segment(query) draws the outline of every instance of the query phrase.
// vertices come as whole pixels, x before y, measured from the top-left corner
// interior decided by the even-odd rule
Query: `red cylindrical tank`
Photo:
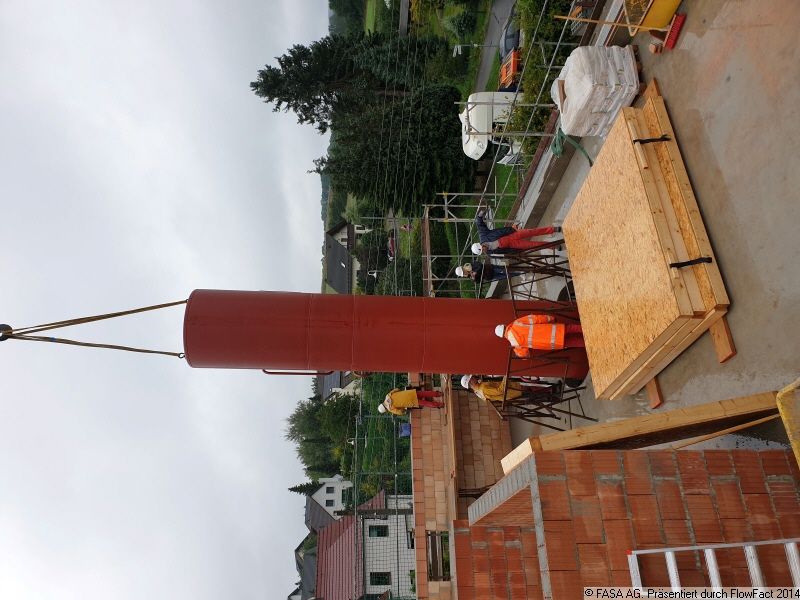
[[[361,296],[274,292],[195,290],[189,298],[184,321],[184,345],[187,362],[193,367],[394,372],[505,374],[508,366],[510,344],[494,335],[495,325],[513,321],[516,317],[512,301],[380,296]],[[545,355],[529,360],[523,372],[517,370],[522,363],[514,362],[515,374],[579,378],[586,377],[588,366],[585,350],[578,348],[559,351],[558,356],[569,361],[555,360]],[[545,301],[517,302],[517,310],[532,313],[554,307],[554,303]],[[577,310],[567,315],[577,319]]]

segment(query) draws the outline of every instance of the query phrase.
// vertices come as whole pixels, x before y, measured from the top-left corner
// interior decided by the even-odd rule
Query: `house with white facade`
[[[412,495],[388,496],[382,491],[354,511],[321,530],[318,539],[318,560],[316,590],[317,597],[327,600],[377,600],[382,598],[403,599],[415,599],[416,568],[413,531],[414,527]]]
[[[363,511],[360,525],[363,543],[364,593],[367,598],[380,596],[390,590],[392,598],[415,598],[415,568],[413,499],[412,495],[386,495],[385,508],[381,511]]]
[[[353,487],[352,482],[345,480],[342,476],[338,474],[331,478],[323,478],[319,480],[320,488],[310,497],[317,503],[328,513],[333,517],[337,519],[336,511],[342,511],[345,507],[347,490]]]

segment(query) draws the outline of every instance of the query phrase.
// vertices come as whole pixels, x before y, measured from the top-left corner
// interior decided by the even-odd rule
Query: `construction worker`
[[[519,398],[522,394],[522,388],[519,383],[514,381],[508,382],[506,378],[500,381],[484,381],[479,377],[472,375],[464,375],[461,379],[461,384],[464,388],[472,391],[477,396],[485,401],[498,402],[502,402],[507,391],[506,400],[513,400]]]
[[[490,262],[473,261],[472,263],[466,263],[462,266],[456,267],[455,272],[458,277],[468,277],[474,281],[487,283],[493,281],[506,280],[506,275],[507,267],[495,265]],[[508,277],[522,276],[522,272],[513,271],[508,273]]]
[[[425,407],[440,408],[444,406],[443,402],[435,401],[430,398],[442,397],[442,392],[437,390],[429,391],[425,390],[413,389],[402,390],[395,388],[388,393],[382,403],[378,405],[378,409],[379,413],[386,413],[387,411],[399,416],[405,415],[408,409]]]
[[[530,238],[561,233],[561,227],[558,226],[554,227],[546,227],[530,229],[520,229],[512,233],[499,238],[495,241],[485,242],[478,244],[473,244],[471,248],[474,254],[495,254],[534,249],[547,245],[549,242],[534,240]]]
[[[518,230],[518,226],[514,225],[508,227],[503,227],[491,229],[486,225],[484,218],[485,211],[481,210],[476,213],[475,222],[480,242],[485,243],[494,241],[511,234]]]
[[[553,316],[544,314],[531,314],[519,318],[507,326],[502,324],[496,325],[495,334],[499,337],[506,339],[511,345],[515,354],[519,357],[530,357],[531,350],[548,351],[558,350],[566,348],[585,347],[581,326],[577,324],[558,323]]]

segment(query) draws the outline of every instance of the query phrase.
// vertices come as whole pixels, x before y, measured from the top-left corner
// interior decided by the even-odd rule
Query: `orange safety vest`
[[[553,316],[531,314],[517,319],[506,328],[505,337],[511,344],[514,352],[517,356],[524,357],[529,355],[529,349],[546,351],[564,349],[565,327],[563,323],[555,323]]]

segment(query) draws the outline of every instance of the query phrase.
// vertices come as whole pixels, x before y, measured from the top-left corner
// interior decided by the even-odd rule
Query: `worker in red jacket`
[[[511,345],[515,354],[519,357],[530,357],[531,350],[548,351],[558,350],[566,348],[585,347],[581,326],[576,324],[557,323],[552,315],[531,314],[519,318],[508,325],[499,324],[495,329],[495,334],[499,337],[506,339]]]

